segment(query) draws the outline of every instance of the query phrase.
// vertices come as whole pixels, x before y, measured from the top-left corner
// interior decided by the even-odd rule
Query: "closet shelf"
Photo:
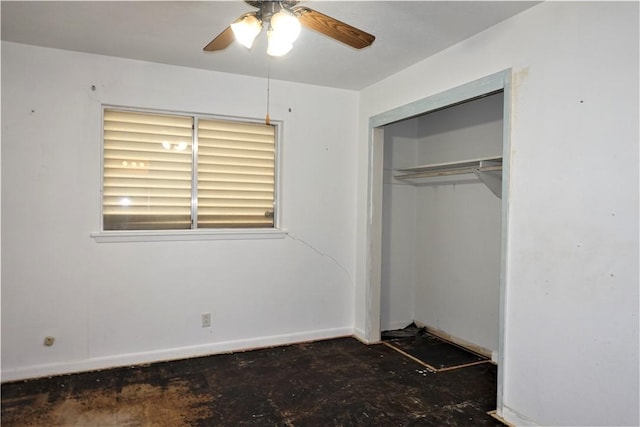
[[[499,197],[501,197],[501,183],[502,157],[488,157],[444,163],[421,165],[409,168],[398,169],[394,177],[395,179],[418,185],[419,184],[425,184],[442,182],[447,177],[452,177],[456,175],[472,175],[474,179],[479,179],[484,183]]]
[[[398,169],[399,174],[394,176],[397,179],[406,180],[410,179],[425,178],[453,175],[474,173],[479,171],[481,172],[498,171],[502,171],[502,157],[490,157],[483,158],[444,163],[422,165],[410,168]]]

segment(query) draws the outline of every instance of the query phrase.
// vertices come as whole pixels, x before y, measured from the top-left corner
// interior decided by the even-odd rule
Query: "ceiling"
[[[540,2],[515,1],[303,1],[304,5],[375,35],[376,39],[372,46],[359,51],[308,29],[303,30],[292,51],[284,57],[267,60],[265,35],[261,33],[251,51],[235,43],[222,52],[203,52],[203,47],[243,13],[256,10],[244,2],[238,1],[103,1],[1,1],[1,40],[34,45],[127,58],[266,78],[268,61],[271,78],[275,79],[333,87],[358,90],[370,85],[522,11]]]

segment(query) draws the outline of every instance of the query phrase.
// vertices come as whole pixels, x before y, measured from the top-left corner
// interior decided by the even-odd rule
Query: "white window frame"
[[[282,239],[287,236],[287,231],[282,228],[281,177],[281,145],[283,130],[283,122],[276,120],[270,122],[275,128],[274,202],[274,228],[208,228],[176,230],[104,230],[103,225],[104,154],[104,139],[103,135],[104,113],[106,109],[115,109],[125,111],[154,114],[162,114],[194,117],[204,119],[236,121],[251,123],[263,123],[263,120],[252,118],[166,110],[138,108],[107,104],[103,104],[101,110],[100,131],[100,186],[99,197],[100,215],[99,222],[101,231],[93,232],[89,235],[98,243],[125,242],[181,241],[222,240]],[[192,209],[194,208],[192,200]]]

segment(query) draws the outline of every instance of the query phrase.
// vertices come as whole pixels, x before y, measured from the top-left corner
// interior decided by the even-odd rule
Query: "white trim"
[[[426,97],[373,116],[369,117],[369,129],[376,128],[415,116],[435,111],[441,108],[448,107],[496,92],[502,91],[505,83],[505,76],[511,72],[510,68],[446,90]]]
[[[288,234],[287,230],[269,229],[240,229],[236,230],[230,229],[206,229],[192,230],[159,231],[137,231],[133,230],[121,231],[113,231],[93,232],[89,234],[97,243],[136,242],[179,241],[220,240],[246,240],[269,239],[284,239]]]
[[[539,426],[541,425],[511,409],[507,406],[503,405],[502,411],[503,412],[499,413],[500,417],[510,424],[518,426]]]
[[[261,337],[175,348],[110,356],[95,357],[84,360],[38,365],[13,369],[2,370],[1,376],[3,382],[36,378],[41,377],[128,366],[173,360],[250,350],[313,341],[351,336],[355,333],[352,327],[337,328]]]
[[[282,228],[283,220],[283,215],[282,208],[283,204],[282,200],[283,196],[282,186],[283,180],[283,172],[282,168],[283,162],[283,152],[282,147],[284,136],[284,121],[273,121],[272,123],[275,128],[275,158],[274,171],[275,175],[274,190],[274,207],[273,205],[274,213],[273,224],[276,229]]]
[[[354,328],[353,333],[353,337],[363,343],[368,345],[371,344],[375,344],[379,342],[380,341],[371,341],[366,339],[365,336],[366,335],[364,330],[359,328]]]
[[[502,217],[501,224],[501,248],[500,271],[499,306],[498,335],[498,343],[497,354],[495,358],[498,366],[497,373],[497,392],[496,405],[498,413],[501,417],[504,406],[506,357],[506,319],[507,293],[508,289],[507,280],[509,235],[510,207],[511,153],[512,91],[512,70],[510,68],[504,71],[503,96],[503,138],[502,187],[501,192],[502,196],[501,213]]]

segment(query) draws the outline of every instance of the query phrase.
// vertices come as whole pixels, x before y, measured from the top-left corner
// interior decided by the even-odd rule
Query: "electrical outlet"
[[[211,327],[211,313],[203,313],[201,317],[202,327],[205,328]]]
[[[47,346],[52,346],[54,343],[55,338],[50,336],[46,336],[44,340],[44,345]]]

